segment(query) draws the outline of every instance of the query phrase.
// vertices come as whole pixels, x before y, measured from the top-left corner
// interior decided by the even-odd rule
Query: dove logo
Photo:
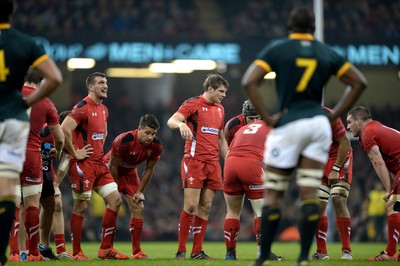
[[[92,135],[92,139],[95,140],[102,140],[104,136],[104,134],[102,133],[95,133]]]

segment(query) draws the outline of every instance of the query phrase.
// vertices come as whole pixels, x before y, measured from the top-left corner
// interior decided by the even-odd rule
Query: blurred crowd
[[[109,1],[103,0],[82,0],[68,1],[34,0],[21,0],[14,18],[16,27],[25,31],[56,38],[82,37],[107,38],[157,39],[162,38],[173,40],[193,40],[214,36],[203,25],[203,14],[209,12],[208,8],[214,8],[213,12],[221,18],[212,22],[223,24],[215,26],[226,31],[221,35],[229,38],[258,39],[271,39],[283,37],[287,34],[286,19],[292,7],[299,4],[312,8],[313,0],[290,0],[286,1],[274,0],[219,0],[211,7],[199,5],[196,0],[154,0],[150,1],[132,0],[128,1],[120,0]],[[400,2],[395,0],[361,0],[353,2],[342,0],[324,0],[324,34],[326,43],[345,43],[358,41],[371,42],[397,42],[400,37]]]
[[[122,0],[116,0],[112,1],[100,0],[50,1],[52,0],[23,0],[18,2],[18,8],[14,16],[16,27],[27,32],[34,32],[49,37],[61,38],[78,37],[94,37],[98,39],[105,38],[117,38],[123,36],[132,38],[167,37],[194,38],[201,34],[197,21],[198,17],[192,1],[180,0],[154,0],[150,1],[132,0],[128,1]]]
[[[324,0],[324,40],[328,43],[353,43],[358,40],[365,42],[397,42],[400,37],[400,2],[393,0],[363,0],[352,2],[344,0]],[[305,5],[312,9],[314,0],[295,0],[287,1],[273,0],[269,1],[257,0],[242,1],[238,0],[234,0],[225,8],[222,9],[227,19],[227,27],[232,34],[246,38],[278,38],[287,35],[286,22],[287,15],[291,8],[297,4]],[[219,0],[220,4],[222,5],[227,1]]]

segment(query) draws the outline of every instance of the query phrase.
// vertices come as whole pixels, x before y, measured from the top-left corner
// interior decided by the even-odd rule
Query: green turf
[[[177,242],[142,242],[142,249],[148,253],[152,258],[148,260],[126,261],[122,261],[98,260],[96,254],[99,247],[99,243],[82,243],[82,249],[86,255],[97,259],[94,261],[80,261],[76,262],[66,261],[58,261],[22,263],[9,263],[6,265],[26,265],[24,266],[39,265],[51,266],[54,265],[73,265],[77,263],[80,265],[105,265],[109,266],[116,265],[156,265],[160,266],[185,265],[250,265],[254,260],[256,253],[256,246],[254,242],[239,242],[237,248],[238,261],[224,261],[225,251],[225,244],[222,242],[206,242],[203,247],[206,254],[216,259],[211,261],[196,261],[187,259],[184,261],[176,261],[173,259],[177,246]],[[331,260],[327,261],[312,261],[310,265],[343,265],[366,266],[366,264],[391,265],[397,262],[367,262],[365,258],[377,255],[387,245],[384,243],[352,243],[353,261],[340,261],[341,251],[341,245],[337,243],[328,244],[328,249]],[[276,262],[271,265],[277,265],[284,266],[288,265],[293,266],[295,264],[299,249],[298,243],[274,243],[273,250],[276,254],[284,256],[287,260],[280,262]],[[113,246],[121,252],[128,255],[131,251],[130,243],[124,242],[118,242]],[[192,243],[188,243],[188,250],[190,251]],[[70,245],[68,247],[70,251]],[[313,246],[313,252],[315,247]]]

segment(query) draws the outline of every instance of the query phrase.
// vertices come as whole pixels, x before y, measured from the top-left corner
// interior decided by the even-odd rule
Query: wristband
[[[332,170],[336,172],[340,172],[341,168],[342,167],[335,164],[332,169]]]

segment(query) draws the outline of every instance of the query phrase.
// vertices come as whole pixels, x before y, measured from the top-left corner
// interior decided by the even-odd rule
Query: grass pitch
[[[190,260],[188,253],[186,261],[178,261],[174,260],[174,256],[177,246],[177,242],[142,242],[142,249],[152,258],[148,260],[129,260],[123,261],[103,260],[97,259],[97,251],[99,247],[99,243],[82,243],[82,249],[86,255],[96,259],[93,261],[58,261],[19,263],[14,262],[6,264],[10,266],[17,265],[31,266],[36,265],[54,266],[63,266],[79,264],[80,265],[108,265],[106,266],[121,265],[167,266],[178,265],[250,265],[254,262],[256,254],[256,244],[253,242],[238,242],[237,251],[238,261],[225,261],[224,258],[226,250],[224,242],[205,242],[203,246],[205,253],[216,259],[211,261],[202,261]],[[393,265],[398,262],[367,262],[367,258],[376,255],[386,247],[386,243],[352,243],[353,261],[344,261],[340,260],[341,252],[341,243],[329,243],[328,250],[331,259],[328,261],[312,261],[310,265],[338,266],[345,265],[366,266],[366,264]],[[275,262],[271,265],[287,266],[291,266],[295,265],[297,256],[299,252],[299,243],[282,243],[276,242],[273,247],[273,251],[277,254],[285,257],[285,261]],[[117,242],[113,245],[116,249],[125,254],[130,255],[131,251],[131,246],[130,242]],[[189,254],[191,249],[191,242],[189,242],[187,248]],[[315,250],[315,244],[312,248],[313,253]],[[72,247],[68,244],[68,251]]]

